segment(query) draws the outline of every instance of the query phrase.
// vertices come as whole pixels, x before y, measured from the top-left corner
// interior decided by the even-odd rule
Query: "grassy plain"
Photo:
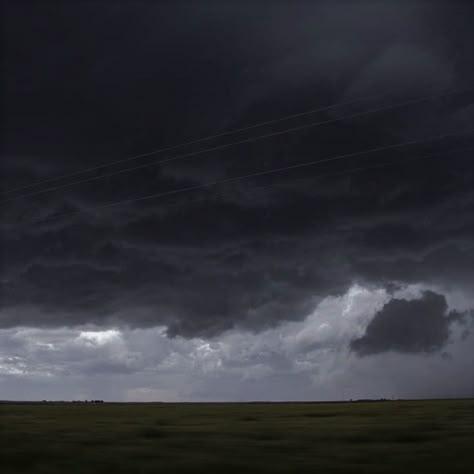
[[[441,400],[437,401],[396,401],[333,403],[164,404],[0,404],[0,472],[4,474],[17,473],[102,473],[233,473],[330,473],[351,474],[360,473],[449,474],[474,472],[474,400]]]

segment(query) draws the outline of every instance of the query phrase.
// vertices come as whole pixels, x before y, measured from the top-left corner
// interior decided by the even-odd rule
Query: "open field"
[[[474,473],[474,400],[441,400],[437,401],[402,401],[334,403],[176,404],[0,404],[0,472],[7,473],[189,473],[193,472],[344,473]]]

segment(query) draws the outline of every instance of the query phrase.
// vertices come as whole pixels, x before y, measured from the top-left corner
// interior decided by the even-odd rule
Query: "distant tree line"
[[[0,400],[0,404],[99,404],[104,403],[104,400],[98,399],[93,400],[37,400],[29,400],[31,401],[26,400],[22,401],[16,400]]]

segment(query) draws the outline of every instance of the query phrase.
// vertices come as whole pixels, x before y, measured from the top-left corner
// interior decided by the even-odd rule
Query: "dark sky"
[[[383,396],[474,396],[474,334],[474,175],[474,4],[468,1],[164,2],[109,2],[4,2],[2,11],[1,186],[0,390],[9,398],[215,399],[302,399]],[[322,110],[153,154],[149,152],[327,106]],[[209,186],[205,184],[281,168],[288,169]],[[179,194],[173,190],[202,186]],[[310,166],[293,166],[333,158]]]

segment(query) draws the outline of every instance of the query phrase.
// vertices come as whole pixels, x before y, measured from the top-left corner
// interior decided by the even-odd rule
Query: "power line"
[[[434,158],[453,154],[462,153],[474,150],[474,146],[464,148],[444,151],[431,153],[419,156],[406,158],[395,161],[378,163],[373,165],[352,168],[335,172],[323,173],[311,178],[315,180],[330,177],[349,175],[369,170],[402,165],[430,158]],[[182,207],[191,203],[203,202],[209,200],[211,196],[206,196],[182,202],[182,201],[172,203],[167,205],[167,208]],[[34,224],[41,224],[59,219],[71,215],[78,214],[82,211],[76,211],[74,212],[51,216],[40,221],[34,222]],[[249,195],[258,190],[273,186],[273,183],[256,186],[249,191]],[[301,177],[297,180],[307,180],[308,177]],[[78,225],[78,223],[74,223],[71,225]]]
[[[395,166],[431,158],[465,152],[474,150],[474,146],[469,147],[425,154],[420,156],[398,159],[397,161],[385,162],[375,164],[361,167],[356,167],[334,172],[323,173],[309,178],[313,180],[330,177],[341,176],[356,173],[373,169],[377,169],[391,166]],[[182,206],[186,204],[209,200],[209,195],[195,199],[189,200],[185,202],[175,202],[166,205],[169,207]],[[268,183],[266,184],[261,184],[250,189],[249,194],[252,194],[252,191],[268,188],[275,185],[272,183]],[[292,179],[292,184],[296,181],[308,180],[308,176]]]
[[[389,91],[376,95],[360,97],[340,103],[336,103],[281,117],[260,122],[246,126],[232,129],[222,132],[162,148],[157,149],[110,162],[76,171],[22,186],[4,191],[0,191],[0,194],[9,194],[18,191],[69,178],[108,167],[118,164],[161,153],[212,140],[218,138],[250,130],[268,125],[325,111],[354,104],[360,102],[373,100],[390,95]]]
[[[459,93],[459,90],[454,90],[440,94],[431,95],[409,100],[386,106],[371,109],[361,112],[346,115],[337,118],[314,122],[288,128],[281,130],[239,140],[192,152],[176,155],[153,162],[140,165],[93,177],[67,183],[28,193],[7,199],[1,200],[0,204],[38,195],[73,186],[106,178],[165,163],[224,149],[243,144],[249,143],[315,127],[372,114],[404,107],[435,99],[441,97]]]
[[[146,200],[160,198],[215,186],[221,184],[253,178],[301,168],[313,166],[320,163],[329,162],[350,158],[413,145],[432,142],[455,136],[473,133],[474,129],[471,130],[452,132],[440,134],[422,139],[413,140],[387,145],[376,147],[369,149],[332,156],[313,161],[297,163],[295,164],[232,177],[224,179],[196,185],[179,188],[171,190],[130,199],[123,200],[91,207],[85,210],[88,211],[109,208],[121,205],[125,205]],[[39,222],[44,222],[77,214],[83,212],[83,210],[79,210],[49,217]]]
[[[330,110],[335,108],[347,106],[359,102],[374,100],[389,94],[387,93],[370,96],[359,97],[352,100],[340,103],[336,103],[281,117],[260,122],[239,128],[232,129],[222,132],[173,145],[153,150],[121,159],[91,167],[39,181],[26,185],[4,191],[0,191],[3,195],[34,187],[87,173],[122,163],[161,153],[212,140],[218,138],[251,130],[268,125],[282,122],[288,120]]]

